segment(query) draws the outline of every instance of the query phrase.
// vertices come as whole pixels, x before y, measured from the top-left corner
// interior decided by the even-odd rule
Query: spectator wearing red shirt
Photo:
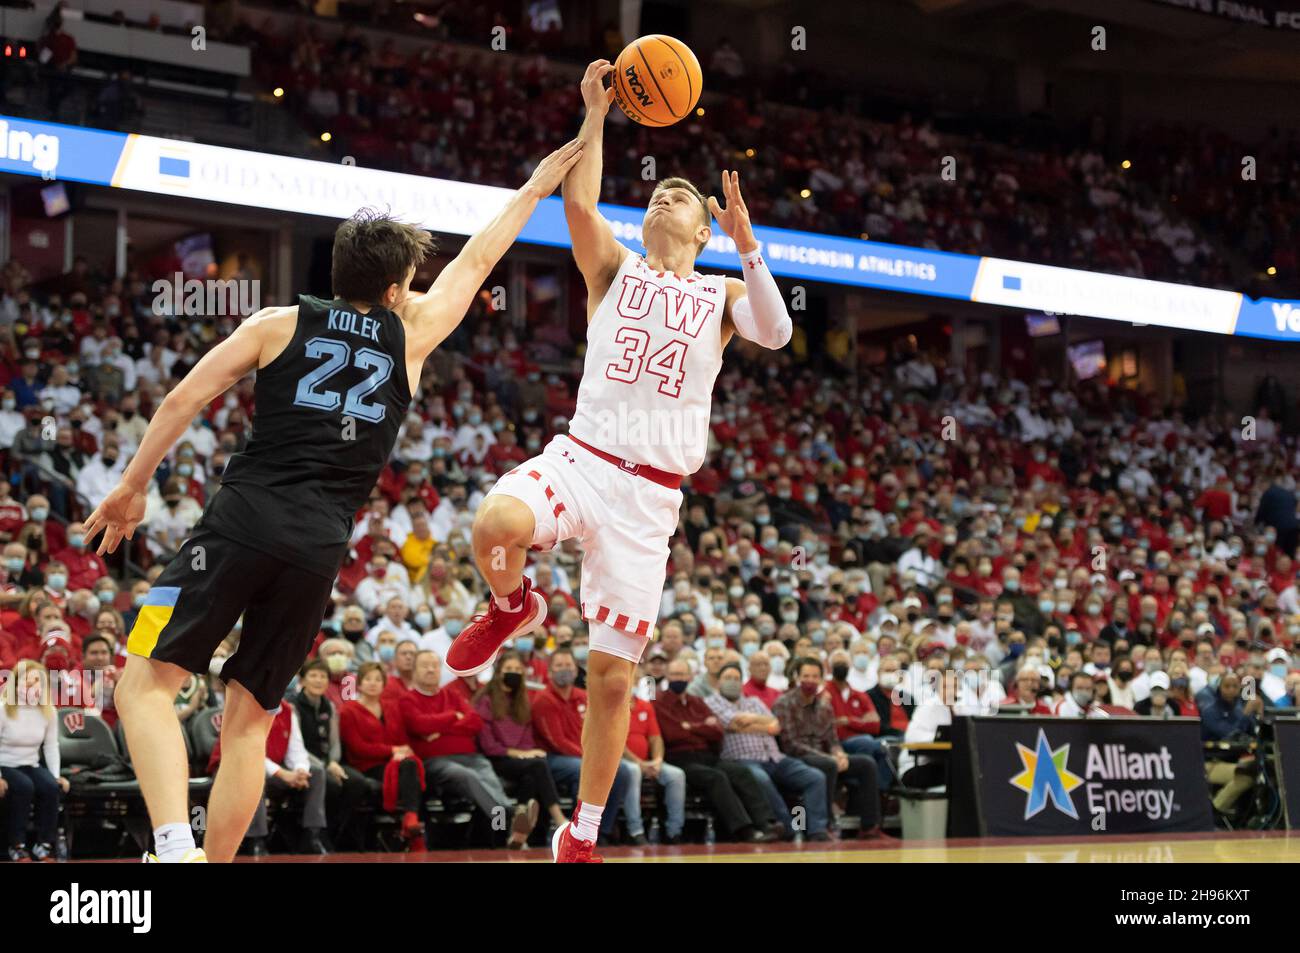
[[[655,780],[663,789],[666,815],[664,844],[680,844],[685,818],[686,775],[683,769],[664,762],[665,747],[653,706],[634,694],[630,699],[629,730],[623,762],[635,768],[635,779],[628,787],[623,807],[632,843],[640,847],[646,843],[640,817],[641,779]]]
[[[581,768],[582,736],[587,708],[587,693],[574,685],[579,670],[572,651],[565,645],[552,651],[549,661],[547,687],[537,692],[532,699],[533,728],[540,747],[547,751],[547,761],[559,790],[577,791]],[[628,762],[620,761],[601,819],[600,834],[606,838],[613,832],[617,814],[616,806],[622,804],[633,775]]]
[[[401,697],[398,703],[404,729],[416,756],[424,761],[426,782],[446,795],[453,794],[472,801],[489,821],[509,809],[509,800],[489,761],[477,751],[476,740],[484,721],[466,702],[462,694],[449,688],[439,690],[442,661],[435,652],[425,650],[416,655],[413,689]]]
[[[384,783],[389,762],[398,762],[397,807],[403,814],[402,832],[409,845],[422,835],[422,826],[419,820],[420,796],[423,785],[420,773],[420,764],[408,742],[398,699],[383,697],[385,677],[382,665],[373,662],[361,665],[357,674],[357,699],[344,703],[339,712],[339,731],[345,762],[371,779]]]
[[[83,589],[93,589],[96,582],[107,575],[107,567],[101,557],[93,550],[85,547],[84,524],[77,522],[69,525],[67,539],[68,545],[61,550],[52,554],[52,559],[63,564],[67,572],[67,590],[72,591]]]
[[[851,668],[851,654],[843,648],[830,653],[831,676],[825,689],[834,714],[836,733],[845,753],[868,755],[875,760],[880,791],[888,790],[893,778],[887,752],[879,741],[881,719],[867,693],[853,689],[847,681]]]
[[[742,691],[744,695],[757,698],[769,708],[782,693],[766,684],[771,672],[771,658],[764,652],[760,651],[754,653],[748,661],[749,677],[742,687]]]

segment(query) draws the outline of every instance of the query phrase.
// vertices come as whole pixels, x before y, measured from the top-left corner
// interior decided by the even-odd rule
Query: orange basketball
[[[622,51],[615,62],[612,80],[616,102],[626,115],[638,123],[659,127],[672,125],[686,116],[695,108],[702,91],[702,72],[697,58],[689,48],[678,39],[664,35],[648,35],[635,40]]]

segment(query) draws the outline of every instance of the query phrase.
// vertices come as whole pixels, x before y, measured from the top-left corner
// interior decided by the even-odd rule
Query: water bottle
[[[706,816],[705,841],[705,845],[712,845],[716,843],[716,837],[714,823],[712,816]]]
[[[660,843],[660,826],[658,817],[652,817],[650,824],[648,835],[649,844],[656,845]]]
[[[69,848],[64,830],[59,828],[55,849],[55,854],[57,862],[66,862],[69,858]]]

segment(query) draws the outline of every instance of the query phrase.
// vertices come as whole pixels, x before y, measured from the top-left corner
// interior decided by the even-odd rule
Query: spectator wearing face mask
[[[562,826],[566,820],[560,807],[555,782],[546,759],[546,751],[537,745],[532,726],[532,710],[524,678],[526,668],[518,652],[507,650],[498,658],[492,678],[474,707],[484,723],[478,737],[479,747],[488,758],[498,776],[513,786],[519,806],[515,809],[517,819],[521,808],[530,821],[528,831],[535,825],[539,810],[545,810],[555,826]],[[522,848],[526,843],[526,832],[522,832],[523,822],[517,821],[524,837],[513,836],[507,846]]]
[[[547,760],[558,789],[577,791],[581,766],[583,724],[587,711],[587,697],[585,691],[575,686],[578,669],[572,650],[558,646],[550,655],[548,686],[532,697],[533,728],[539,746],[547,751]],[[624,804],[626,790],[632,779],[632,772],[625,762],[620,761],[606,804],[606,808],[616,808]],[[601,835],[607,837],[613,832],[618,814],[616,809],[603,810],[601,821]]]
[[[838,650],[830,655],[831,677],[826,686],[826,694],[831,704],[835,720],[836,736],[847,754],[870,756],[876,764],[880,790],[887,790],[892,780],[892,771],[887,752],[879,741],[882,725],[880,717],[866,692],[854,689],[849,681],[852,671],[849,652]]]
[[[1016,674],[1015,679],[1010,690],[999,706],[1027,706],[1026,714],[1049,716],[1054,714],[1050,692],[1044,693],[1044,681],[1051,677],[1051,670],[1036,663],[1026,663]]]
[[[363,610],[372,616],[380,611],[380,605],[385,605],[390,599],[397,598],[405,604],[411,600],[409,579],[404,567],[380,553],[375,553],[367,565],[367,576],[356,585],[354,597]]]
[[[742,694],[741,673],[738,665],[725,665],[720,673],[719,691],[705,700],[725,731],[720,757],[743,763],[763,787],[774,813],[783,824],[786,839],[793,838],[795,829],[781,792],[800,798],[807,815],[806,830],[810,841],[830,840],[826,777],[822,772],[782,752],[775,739],[782,729],[781,723],[760,700]]]
[[[67,572],[67,587],[71,590],[93,589],[97,581],[107,575],[107,566],[99,555],[92,549],[88,549],[85,542],[84,525],[80,522],[74,522],[68,526],[67,547],[54,554],[53,558],[63,565]]]
[[[1162,720],[1179,716],[1178,712],[1168,703],[1169,677],[1165,672],[1156,672],[1149,678],[1149,692],[1146,698],[1135,703],[1134,710],[1137,715],[1143,717],[1148,717]]]
[[[1259,683],[1260,690],[1265,699],[1274,704],[1280,704],[1280,700],[1286,696],[1286,684],[1288,675],[1290,671],[1290,656],[1286,649],[1280,647],[1276,647],[1268,651],[1266,657],[1267,669]]]
[[[324,640],[318,648],[318,657],[325,662],[329,671],[330,681],[326,694],[335,705],[341,707],[344,701],[345,690],[350,691],[355,684],[355,676],[352,670],[355,653],[352,643],[343,638],[330,638]]]
[[[691,683],[687,690],[689,694],[703,699],[717,692],[718,674],[724,663],[725,643],[723,645],[711,644],[704,653],[704,667]]]
[[[1109,703],[1118,707],[1131,710],[1135,707],[1136,701],[1133,685],[1135,674],[1134,666],[1132,660],[1126,657],[1120,657],[1107,677],[1109,692]]]
[[[822,772],[826,779],[826,795],[833,800],[839,779],[844,780],[849,790],[849,810],[858,815],[860,820],[859,836],[865,839],[880,837],[880,806],[877,763],[869,754],[848,754],[839,741],[834,708],[829,699],[823,666],[818,659],[805,657],[795,663],[797,683],[778,699],[771,712],[782,724],[779,739],[781,750]],[[832,804],[828,801],[828,817],[833,815]]]
[[[97,507],[120,480],[124,464],[118,441],[114,436],[106,436],[101,450],[88,460],[77,475],[76,484],[77,492],[86,498],[90,507]]]
[[[1081,717],[1090,718],[1108,717],[1108,714],[1096,700],[1093,676],[1085,671],[1073,673],[1070,681],[1069,692],[1056,706],[1054,714],[1058,717],[1077,718]]]
[[[165,552],[176,552],[188,537],[202,515],[202,509],[194,499],[182,492],[179,482],[169,478],[161,488],[161,506],[147,511],[146,523],[151,539]]]

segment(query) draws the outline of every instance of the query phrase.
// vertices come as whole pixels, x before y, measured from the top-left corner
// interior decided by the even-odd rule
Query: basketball
[[[624,48],[617,58],[612,79],[616,103],[628,117],[643,125],[661,127],[672,125],[682,119],[696,106],[702,92],[702,72],[697,58],[688,46],[675,38],[664,35],[647,35],[637,39]]]

